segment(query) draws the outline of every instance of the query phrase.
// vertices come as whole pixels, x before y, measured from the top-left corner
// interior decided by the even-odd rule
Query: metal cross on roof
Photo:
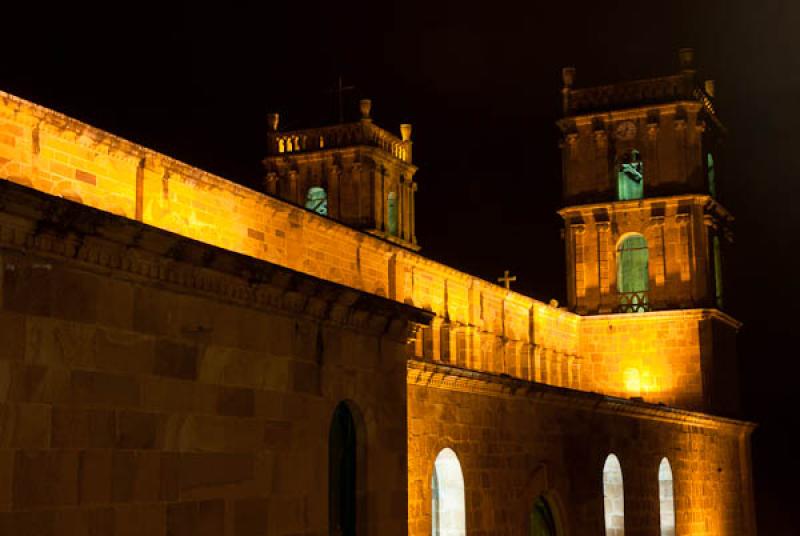
[[[344,86],[341,74],[338,78],[338,83],[337,87],[332,90],[329,90],[328,93],[337,93],[338,102],[339,120],[340,124],[344,122],[343,104],[343,100],[344,92],[349,91],[355,90],[355,86]]]
[[[504,276],[497,279],[497,281],[504,284],[505,288],[510,290],[511,283],[517,280],[517,276],[510,276],[510,270],[504,270]]]

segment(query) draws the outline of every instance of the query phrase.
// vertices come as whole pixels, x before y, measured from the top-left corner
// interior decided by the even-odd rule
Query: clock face
[[[620,122],[616,125],[615,130],[615,134],[618,139],[623,140],[629,140],[634,138],[636,134],[637,130],[636,125],[633,121],[628,120]]]

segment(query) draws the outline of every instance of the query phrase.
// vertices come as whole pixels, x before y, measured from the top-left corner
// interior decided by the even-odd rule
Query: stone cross
[[[338,100],[339,122],[344,123],[343,102],[344,91],[351,91],[355,89],[355,86],[344,86],[341,74],[338,78],[338,84],[336,88],[332,90],[328,91],[328,93],[337,93]]]
[[[510,276],[510,271],[505,269],[503,277],[498,278],[498,282],[504,284],[505,288],[510,290],[511,283],[517,280],[517,276]]]

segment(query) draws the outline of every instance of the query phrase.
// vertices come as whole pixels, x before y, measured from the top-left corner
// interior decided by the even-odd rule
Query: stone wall
[[[412,362],[409,369],[409,535],[427,535],[431,529],[431,480],[434,460],[441,449],[451,447],[459,458],[464,475],[468,534],[528,535],[529,514],[538,496],[544,495],[556,515],[561,534],[604,534],[602,472],[606,457],[613,452],[621,461],[625,502],[625,535],[659,535],[658,464],[667,456],[673,470],[677,534],[711,536],[754,535],[748,445],[749,425],[682,411],[671,410],[513,380],[483,373],[469,373],[441,365]]]
[[[406,352],[409,322],[427,322],[429,318],[412,308],[222,250],[4,182],[0,187],[0,412],[0,535],[230,535],[328,534],[328,434],[334,407],[345,400],[355,412],[357,433],[363,446],[360,518],[364,534],[405,534],[407,474],[406,431]]]
[[[42,107],[6,94],[0,94],[0,178],[123,216],[200,241],[280,265],[367,292],[433,311],[448,329],[444,346],[457,345],[448,333],[463,333],[463,365],[506,373],[521,374],[522,365],[517,365],[522,347],[534,365],[525,365],[526,376],[557,385],[580,385],[575,316],[425,258],[399,246],[355,230],[301,208],[235,184]],[[430,359],[441,359],[441,334],[437,328],[436,345],[431,347]],[[571,374],[566,372],[567,362],[574,363]]]

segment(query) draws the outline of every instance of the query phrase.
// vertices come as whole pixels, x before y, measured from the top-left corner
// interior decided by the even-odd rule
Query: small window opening
[[[674,500],[673,477],[671,467],[667,458],[663,458],[660,464],[658,472],[659,486],[660,516],[660,532],[661,536],[675,536],[675,511]]]
[[[398,217],[397,196],[396,192],[388,192],[387,204],[388,220],[387,229],[390,235],[398,235]]]
[[[327,194],[324,188],[320,187],[311,187],[308,191],[306,199],[305,208],[313,211],[320,215],[327,216],[328,214],[328,205]]]
[[[648,296],[649,284],[649,255],[646,239],[641,234],[632,234],[623,239],[620,243],[617,250],[617,284],[620,301],[620,312],[643,312],[649,310]]]
[[[606,536],[624,536],[624,495],[622,471],[617,455],[611,454],[606,459],[603,469],[603,484],[604,506],[605,530]]]
[[[438,455],[435,461],[431,484],[432,496],[432,536],[466,536],[466,514],[464,480],[460,463],[454,451],[449,448],[444,448]]]
[[[618,200],[630,200],[641,199],[643,196],[644,171],[642,162],[639,151],[634,149],[622,155],[617,174],[618,184]]]

